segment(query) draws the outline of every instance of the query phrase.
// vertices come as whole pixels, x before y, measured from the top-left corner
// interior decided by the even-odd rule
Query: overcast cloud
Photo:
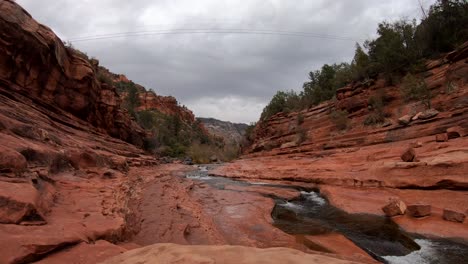
[[[318,69],[323,63],[332,63],[351,60],[354,52],[354,43],[374,36],[377,25],[380,21],[421,16],[418,0],[254,0],[152,0],[79,0],[16,0],[38,21],[50,27],[64,40],[113,33],[174,29],[236,29],[289,31],[345,37],[346,40],[276,35],[232,34],[189,34],[136,36],[78,42],[72,42],[75,47],[100,60],[101,64],[116,73],[123,73],[135,82],[153,90],[158,94],[175,96],[181,104],[186,105],[198,116],[238,122],[251,122],[257,120],[263,108],[277,90],[301,89],[309,71]],[[422,1],[426,8],[436,0]]]

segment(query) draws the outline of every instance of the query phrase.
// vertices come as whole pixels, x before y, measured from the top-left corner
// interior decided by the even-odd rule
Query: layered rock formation
[[[120,99],[113,88],[99,82],[96,77],[97,63],[90,61],[71,48],[66,48],[50,29],[37,23],[30,15],[13,1],[0,1],[0,8],[0,212],[0,263],[27,263],[41,259],[53,252],[82,243],[87,243],[102,239],[117,241],[126,234],[126,204],[132,194],[132,190],[125,176],[130,166],[157,164],[156,159],[144,155],[142,150],[119,139],[141,144],[143,132],[120,108]],[[100,243],[100,249],[106,247],[118,252],[110,243]]]
[[[306,183],[316,183],[332,204],[351,213],[368,213],[383,215],[382,208],[391,200],[397,199],[407,204],[425,204],[433,206],[431,215],[422,219],[416,219],[407,214],[395,219],[405,230],[426,235],[453,238],[468,242],[468,223],[445,222],[442,216],[445,209],[465,214],[467,210],[468,168],[468,140],[465,135],[468,128],[468,42],[457,50],[427,64],[427,71],[421,73],[432,95],[432,110],[427,111],[423,103],[415,101],[407,102],[402,98],[399,86],[386,86],[383,80],[375,80],[366,84],[352,84],[337,91],[336,101],[330,101],[297,113],[279,113],[257,126],[254,131],[255,139],[254,143],[242,159],[218,169],[213,174],[231,177],[249,179],[287,180]],[[366,119],[375,112],[368,102],[379,95],[385,97],[385,121],[371,126],[364,125]],[[331,113],[338,110],[347,110],[346,123],[350,125],[344,130],[339,130]],[[400,118],[409,115],[409,121],[402,123]],[[402,155],[410,149],[410,155]]]
[[[195,116],[191,110],[184,106],[180,106],[178,102],[175,97],[169,96],[162,96],[158,95],[153,91],[140,90],[139,97],[141,104],[137,109],[138,111],[149,110],[156,110],[163,113],[167,115],[175,116],[179,116],[184,121],[190,124],[195,123]]]
[[[102,132],[106,132],[110,135],[138,145],[142,144],[141,136],[143,132],[120,108],[120,99],[116,92],[113,88],[99,82],[96,77],[97,61],[89,61],[86,57],[70,48],[65,47],[61,40],[47,27],[38,23],[23,9],[11,1],[1,1],[0,27],[2,34],[0,56],[0,85],[5,96],[13,92],[22,95],[35,102],[39,102],[50,111],[56,113],[61,110],[91,124],[96,127]]]
[[[274,200],[257,195],[245,196],[233,189],[232,200],[240,206],[250,198],[257,200],[252,206],[244,205],[252,222],[259,213],[255,206],[264,208],[261,213],[265,217],[260,223],[266,227],[261,239],[245,238],[246,228],[236,234],[235,229],[243,227],[244,221],[232,221],[222,233],[209,217],[198,218],[212,206],[218,206],[215,201],[198,203],[194,199],[204,199],[206,194],[221,199],[223,195],[213,189],[211,194],[201,191],[208,186],[196,186],[192,180],[183,181],[178,175],[194,168],[178,165],[158,166],[158,160],[125,141],[139,145],[144,133],[120,107],[121,101],[113,86],[98,78],[99,66],[97,60],[92,60],[70,47],[66,47],[51,30],[32,19],[30,15],[13,1],[0,1],[0,249],[0,263],[96,263],[147,243],[162,242],[176,242],[188,244],[213,244],[238,243],[252,246],[271,245],[271,233],[284,238],[281,245],[295,245],[294,238],[272,227],[268,221]],[[280,249],[265,253],[247,248],[225,249],[226,254],[249,254],[247,260],[256,260],[253,254],[282,256],[286,259],[309,258],[325,262],[350,263],[335,256],[309,255],[285,249]],[[144,107],[157,108],[163,112],[185,115],[187,120],[194,121],[193,115],[170,98],[149,99],[151,95],[144,98]],[[220,256],[218,248],[188,248],[171,245],[169,252],[210,255],[217,260]],[[162,208],[156,222],[152,222],[154,215],[154,205]],[[218,217],[233,213],[231,208]],[[197,190],[192,196],[188,185]],[[184,216],[179,220],[165,216]],[[277,192],[263,188],[266,193]],[[148,237],[148,230],[153,231],[153,235]],[[127,79],[120,75],[120,82]],[[169,258],[170,263],[179,261]]]
[[[195,121],[195,117],[192,111],[185,106],[181,106],[175,97],[171,96],[164,96],[156,94],[152,89],[148,90],[141,85],[134,83],[130,80],[123,74],[114,74],[104,67],[100,67],[100,73],[106,76],[115,83],[131,84],[135,85],[137,91],[138,97],[138,104],[136,107],[135,111],[155,110],[166,115],[173,116],[177,116],[183,121],[189,124],[193,124]],[[120,95],[124,101],[128,95],[128,90],[123,89],[120,94]]]
[[[408,205],[431,205],[431,216],[415,218],[407,214],[392,219],[406,230],[426,235],[457,238],[465,244],[468,233],[465,217],[467,196],[466,172],[468,168],[466,133],[466,48],[431,64],[427,79],[434,93],[441,93],[432,101],[440,114],[421,113],[404,126],[394,121],[401,116],[420,111],[420,105],[412,104],[399,108],[401,102],[394,87],[388,90],[395,95],[387,110],[394,112],[392,125],[372,128],[356,126],[344,133],[335,131],[326,111],[334,106],[331,102],[303,112],[304,122],[295,121],[296,115],[278,115],[256,130],[257,139],[249,154],[243,159],[219,168],[214,173],[227,176],[262,181],[249,184],[219,179],[218,183],[202,182],[194,177],[183,177],[196,168],[182,165],[159,165],[157,160],[126,141],[139,145],[143,132],[120,107],[121,100],[112,85],[100,81],[97,74],[100,69],[97,62],[64,45],[49,29],[33,20],[30,15],[13,1],[5,0],[0,3],[0,263],[95,263],[103,261],[122,263],[165,261],[169,263],[226,262],[244,263],[255,262],[330,263],[375,262],[369,254],[345,236],[336,232],[307,235],[286,232],[274,226],[272,213],[277,199],[290,201],[298,198],[304,188],[318,188],[331,204],[351,213],[384,214],[381,208],[391,200],[399,200]],[[370,89],[355,85],[339,91],[337,107],[349,110],[351,119],[359,123],[368,115],[364,95],[371,95],[380,84],[376,82]],[[170,98],[164,98],[141,91],[142,110],[155,109],[164,113],[185,116],[184,120],[194,122],[193,115]],[[409,147],[414,148],[413,162],[401,162],[400,156]],[[310,135],[300,144],[296,141],[299,123]],[[155,243],[178,243],[186,246],[164,244],[146,247],[109,259],[126,251]],[[223,245],[233,244],[245,247],[187,246],[195,244]],[[124,75],[112,77],[114,81],[129,82]],[[265,248],[284,247],[299,249],[252,249],[244,246]],[[434,134],[442,134],[443,142],[436,142]],[[437,82],[444,84],[446,77],[450,86],[437,86]],[[361,98],[360,103],[354,104],[352,98]]]
[[[233,123],[219,120],[212,118],[197,118],[204,126],[210,134],[220,138],[223,138],[226,143],[232,143],[240,144],[245,134],[246,130],[248,126],[247,124],[237,123]]]

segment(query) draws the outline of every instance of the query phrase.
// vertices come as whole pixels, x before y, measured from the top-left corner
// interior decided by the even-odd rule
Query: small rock
[[[409,205],[407,208],[408,213],[413,217],[418,217],[416,218],[428,216],[431,214],[431,205],[419,204],[412,204],[414,205]]]
[[[398,119],[399,124],[404,125],[406,126],[407,124],[408,126],[411,121],[412,116],[410,115],[406,115],[401,117]]]
[[[443,219],[447,221],[463,223],[466,217],[466,215],[462,213],[447,209],[444,209],[443,214]]]
[[[414,162],[416,158],[416,154],[414,149],[411,147],[410,147],[401,155],[401,159],[406,162]]]
[[[400,200],[394,199],[390,201],[391,202],[382,208],[382,209],[386,216],[392,217],[395,216],[400,215],[404,215],[407,208],[404,202]]]
[[[436,135],[436,142],[446,142],[448,141],[448,137],[447,133],[442,133],[444,134],[440,134]]]
[[[420,112],[416,114],[412,119],[412,121],[414,121],[418,119],[419,119],[419,117],[424,113]]]
[[[419,116],[419,120],[420,119],[424,120],[432,118],[438,115],[440,113],[436,110],[434,109],[430,109],[425,111]]]

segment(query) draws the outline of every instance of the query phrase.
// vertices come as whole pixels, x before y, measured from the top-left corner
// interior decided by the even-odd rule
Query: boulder
[[[386,216],[392,217],[395,216],[400,215],[404,215],[406,211],[407,208],[404,202],[400,200],[394,199],[393,199],[385,206],[382,209]]]
[[[19,172],[25,170],[27,166],[27,162],[25,157],[20,153],[12,149],[6,147],[0,146],[0,172],[4,171],[5,172]]]
[[[405,162],[412,162],[416,161],[416,155],[415,150],[411,147],[410,147],[401,155],[401,159]]]
[[[436,142],[446,142],[448,141],[448,137],[447,133],[442,133],[444,134],[437,134],[436,137]]]
[[[409,205],[407,208],[408,214],[413,217],[418,217],[416,218],[428,216],[431,214],[431,205],[421,204],[412,204],[414,205]]]
[[[467,216],[463,213],[462,213],[447,209],[444,209],[443,212],[443,219],[447,221],[463,223],[466,217]]]
[[[460,137],[462,137],[466,136],[466,132],[463,128],[459,126],[455,126],[447,129],[446,132],[448,139],[452,139]]]
[[[30,183],[13,183],[0,181],[0,223],[5,224],[18,224],[24,221],[45,221],[40,211],[38,200],[39,198],[39,193]]]
[[[440,113],[437,110],[433,109],[429,109],[425,111],[420,114],[418,118],[424,120],[432,118],[438,115]]]
[[[410,124],[412,117],[411,115],[405,115],[403,116],[398,119],[399,124],[400,124],[405,126]]]

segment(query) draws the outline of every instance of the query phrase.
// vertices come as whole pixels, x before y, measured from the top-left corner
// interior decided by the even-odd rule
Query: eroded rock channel
[[[405,232],[389,218],[368,214],[349,214],[329,204],[327,200],[320,195],[319,189],[311,185],[298,185],[292,182],[249,182],[210,175],[209,169],[202,166],[197,170],[180,174],[176,177],[162,179],[166,182],[162,192],[162,200],[153,199],[153,216],[159,219],[156,227],[150,215],[143,208],[141,232],[135,237],[135,241],[140,244],[174,241],[184,244],[221,244],[225,243],[261,247],[290,247],[306,251],[318,251],[324,254],[339,254],[362,262],[405,263],[462,263],[468,253],[468,246],[448,240],[427,238]],[[172,200],[174,194],[178,202],[172,211],[162,207],[166,196]],[[181,192],[172,188],[180,188],[171,184],[170,180],[177,180],[186,192]]]

